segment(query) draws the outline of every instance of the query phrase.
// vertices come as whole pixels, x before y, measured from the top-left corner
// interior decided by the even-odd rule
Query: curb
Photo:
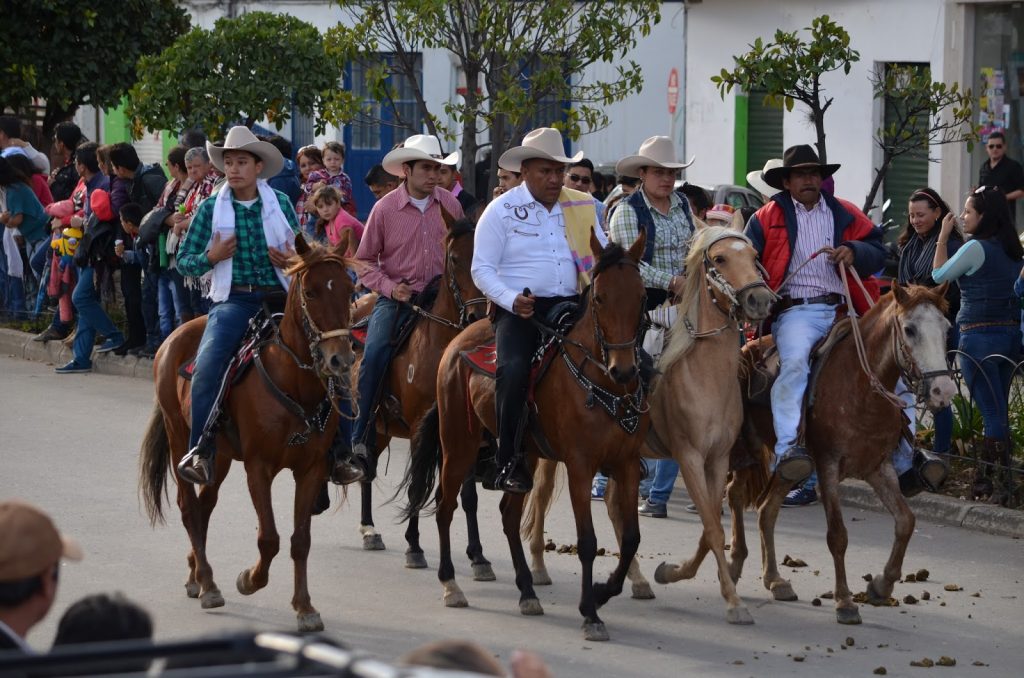
[[[0,328],[0,354],[12,356],[28,360],[56,365],[62,365],[74,358],[71,349],[66,348],[61,341],[39,342],[32,341],[33,335],[8,328]],[[142,378],[153,381],[153,361],[132,356],[116,356],[110,353],[93,356],[93,371],[97,373],[119,376]]]

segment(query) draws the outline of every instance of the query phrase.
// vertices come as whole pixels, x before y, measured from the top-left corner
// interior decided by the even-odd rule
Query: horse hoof
[[[645,600],[654,599],[655,595],[649,583],[645,581],[632,584],[632,599]]]
[[[406,552],[406,558],[405,567],[409,569],[426,569],[428,566],[425,556],[422,552],[414,553],[416,552]]]
[[[656,569],[654,573],[654,578],[657,583],[662,584],[667,584],[671,582],[669,578],[669,573],[673,567],[666,562],[662,562]]]
[[[868,584],[865,590],[866,602],[874,606],[880,606],[886,604],[889,596],[878,590],[877,582],[882,582],[884,587],[884,578],[880,575],[875,575]]]
[[[838,624],[853,625],[857,625],[862,623],[861,617],[859,611],[856,607],[836,608],[836,616]]]
[[[775,600],[780,601],[795,601],[799,598],[789,582],[784,581],[782,582],[777,582],[770,587],[771,592]]]
[[[726,618],[728,623],[740,625],[749,625],[754,623],[754,619],[745,607],[735,607],[727,610]]]
[[[447,582],[442,582],[444,590],[444,603],[446,607],[455,608],[461,608],[468,607],[468,601],[454,579]]]
[[[521,614],[525,616],[539,616],[544,614],[544,611],[538,599],[534,598],[521,600],[519,605]]]
[[[608,641],[610,637],[603,622],[584,622],[583,627],[583,631],[584,639],[588,641],[593,641],[597,642]]]
[[[552,580],[546,569],[542,570],[531,570],[532,582],[534,586],[548,586],[552,585]]]
[[[320,615],[318,612],[297,615],[298,625],[298,631],[301,633],[322,632],[325,628]]]
[[[201,607],[204,609],[210,609],[222,607],[225,603],[223,596],[218,589],[213,589],[203,593],[200,597]]]
[[[236,587],[239,593],[243,595],[251,595],[256,592],[256,588],[252,586],[248,576],[248,570],[242,570],[239,574],[236,580]]]
[[[374,551],[385,550],[385,546],[381,536],[375,533],[373,534],[367,534],[363,535],[363,550]]]
[[[185,584],[186,593],[187,597],[195,599],[199,597],[200,593],[200,585],[196,582],[189,582]]]
[[[483,582],[496,580],[496,575],[490,563],[485,563],[477,564],[472,564],[473,580]]]

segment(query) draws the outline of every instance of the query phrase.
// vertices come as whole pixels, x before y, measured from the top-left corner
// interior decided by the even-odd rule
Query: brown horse
[[[417,308],[418,318],[408,338],[392,359],[385,387],[386,398],[375,420],[378,456],[387,447],[391,438],[410,438],[422,418],[434,403],[438,366],[445,348],[461,330],[484,315],[486,299],[473,282],[471,269],[474,241],[474,223],[468,219],[453,220],[447,212],[443,212],[448,231],[445,241],[445,264],[436,299],[430,312]],[[469,544],[467,549],[476,581],[495,580],[492,566],[483,554],[476,514],[477,495],[474,479],[469,478],[462,487],[462,504],[467,517]],[[361,486],[362,506],[360,530],[365,550],[382,550],[384,544],[374,525],[372,513],[372,482],[362,482]],[[416,569],[428,567],[419,541],[418,516],[411,516],[405,535],[407,542],[406,567]],[[375,293],[359,300],[354,314],[357,318],[369,315],[376,299]],[[358,375],[358,358],[352,374]]]
[[[200,598],[203,609],[225,605],[207,559],[206,542],[209,519],[233,459],[242,461],[259,524],[258,537],[259,561],[251,568],[242,571],[235,582],[240,593],[247,596],[267,585],[270,565],[280,546],[271,503],[271,483],[283,469],[291,469],[296,485],[291,553],[295,570],[293,606],[297,614],[299,631],[323,630],[321,618],[311,602],[307,585],[307,558],[310,547],[310,521],[315,500],[328,472],[326,452],[339,422],[333,400],[339,389],[345,389],[353,358],[349,334],[352,285],[344,255],[348,247],[347,236],[334,249],[308,246],[300,235],[296,240],[297,255],[288,271],[292,279],[278,333],[262,344],[258,355],[267,376],[254,366],[232,386],[223,408],[228,421],[216,438],[215,482],[196,491],[193,485],[178,480],[177,502],[193,548],[188,555],[189,574],[186,584],[187,596]],[[202,316],[180,327],[162,344],[154,362],[157,403],[142,444],[140,467],[140,489],[151,523],[162,522],[166,475],[186,453],[189,437],[190,383],[179,376],[179,369],[196,354],[207,320]],[[299,418],[297,408],[303,410],[306,422]]]
[[[901,409],[891,394],[899,377],[916,386],[918,395],[932,411],[947,406],[956,390],[947,368],[945,342],[949,324],[946,318],[945,286],[932,290],[918,286],[902,287],[895,283],[891,292],[859,319],[842,321],[831,336],[835,343],[821,369],[814,392],[814,404],[806,415],[806,442],[818,472],[818,489],[827,518],[827,542],[834,561],[836,583],[834,593],[837,622],[856,625],[862,621],[848,586],[845,565],[847,534],[840,508],[839,483],[849,476],[867,481],[895,520],[895,539],[883,573],[873,577],[866,588],[866,600],[874,605],[886,601],[901,573],[902,562],[916,521],[901,492],[890,456],[898,444],[905,424]],[[744,505],[756,506],[761,536],[764,585],[777,600],[796,600],[796,594],[777,569],[773,532],[781,503],[791,485],[765,472],[775,440],[770,407],[766,402],[754,402],[751,381],[772,341],[768,336],[745,347],[745,373],[746,415],[737,456],[753,453],[761,462],[734,472],[728,495],[733,521],[730,572],[738,581],[747,552],[742,517]],[[857,322],[871,375],[860,360],[851,322]],[[698,562],[706,552],[703,543],[695,558]]]
[[[727,619],[733,623],[751,623],[750,615],[741,603],[727,569],[719,505],[726,481],[730,451],[741,426],[743,411],[738,379],[740,356],[740,320],[758,321],[766,316],[775,297],[763,279],[754,248],[742,233],[721,227],[710,227],[700,230],[692,243],[686,264],[689,275],[679,302],[678,320],[658,366],[662,374],[656,381],[650,398],[652,427],[642,456],[663,458],[670,454],[679,462],[688,491],[697,507],[704,526],[700,544],[714,552],[718,562],[721,591],[728,604]],[[544,562],[543,519],[553,484],[549,477],[539,478],[524,531],[530,539],[534,576],[550,582]],[[695,576],[699,562],[672,566],[662,563],[654,575],[660,584]],[[615,506],[622,488],[613,481],[605,494],[608,510],[617,534],[622,532],[621,517]],[[634,598],[652,598],[653,594],[634,560],[629,571]]]
[[[604,249],[593,235],[590,243],[598,262],[591,273],[592,283],[581,297],[580,318],[562,342],[544,378],[535,385],[532,439],[526,443],[531,463],[542,453],[566,463],[577,528],[579,557],[583,566],[580,611],[584,618],[584,636],[590,640],[607,640],[608,635],[596,609],[621,591],[627,568],[639,544],[636,504],[640,465],[637,453],[648,424],[642,384],[638,376],[636,349],[646,294],[638,266],[646,242],[643,234],[627,251],[615,243]],[[494,379],[474,372],[459,354],[493,340],[491,323],[483,321],[471,325],[450,344],[442,359],[437,381],[437,405],[424,419],[413,443],[413,455],[423,463],[411,468],[405,480],[410,486],[408,515],[418,513],[431,498],[437,461],[442,461],[436,516],[440,538],[441,560],[439,575],[447,607],[463,607],[468,604],[454,577],[450,539],[450,525],[460,485],[476,459],[484,429],[496,432]],[[589,488],[593,474],[600,468],[621,483],[620,510],[625,516],[621,543],[623,558],[607,583],[593,584],[593,564],[597,548],[591,517]],[[522,615],[542,614],[518,533],[525,495],[504,493],[500,504],[503,526],[513,559]]]

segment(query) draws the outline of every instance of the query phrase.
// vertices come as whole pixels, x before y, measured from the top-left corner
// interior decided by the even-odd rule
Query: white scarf
[[[267,245],[276,249],[285,250],[293,248],[295,235],[280,206],[276,193],[265,180],[259,179],[257,185],[262,205],[261,220]],[[226,301],[230,293],[232,282],[232,257],[216,263],[211,271],[202,277],[201,284],[206,296],[214,302]],[[232,203],[233,193],[226,185],[216,196],[213,213],[213,228],[211,234],[211,243],[215,233],[220,233],[222,238],[235,234],[235,215]],[[282,286],[287,290],[291,279],[280,269],[275,267],[275,272]]]
[[[7,271],[9,276],[17,278],[23,277],[24,273],[24,269],[19,247],[14,236],[20,232],[18,229],[10,228],[0,225],[3,230],[3,249],[7,264]],[[6,189],[0,186],[0,213],[7,210]]]

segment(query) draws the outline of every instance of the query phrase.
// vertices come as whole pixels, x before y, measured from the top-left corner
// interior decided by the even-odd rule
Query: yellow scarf
[[[590,282],[589,271],[594,267],[595,261],[590,242],[591,235],[597,227],[597,215],[593,198],[589,194],[563,187],[560,193],[558,201],[563,213],[567,240],[578,272],[578,291],[582,291]]]

